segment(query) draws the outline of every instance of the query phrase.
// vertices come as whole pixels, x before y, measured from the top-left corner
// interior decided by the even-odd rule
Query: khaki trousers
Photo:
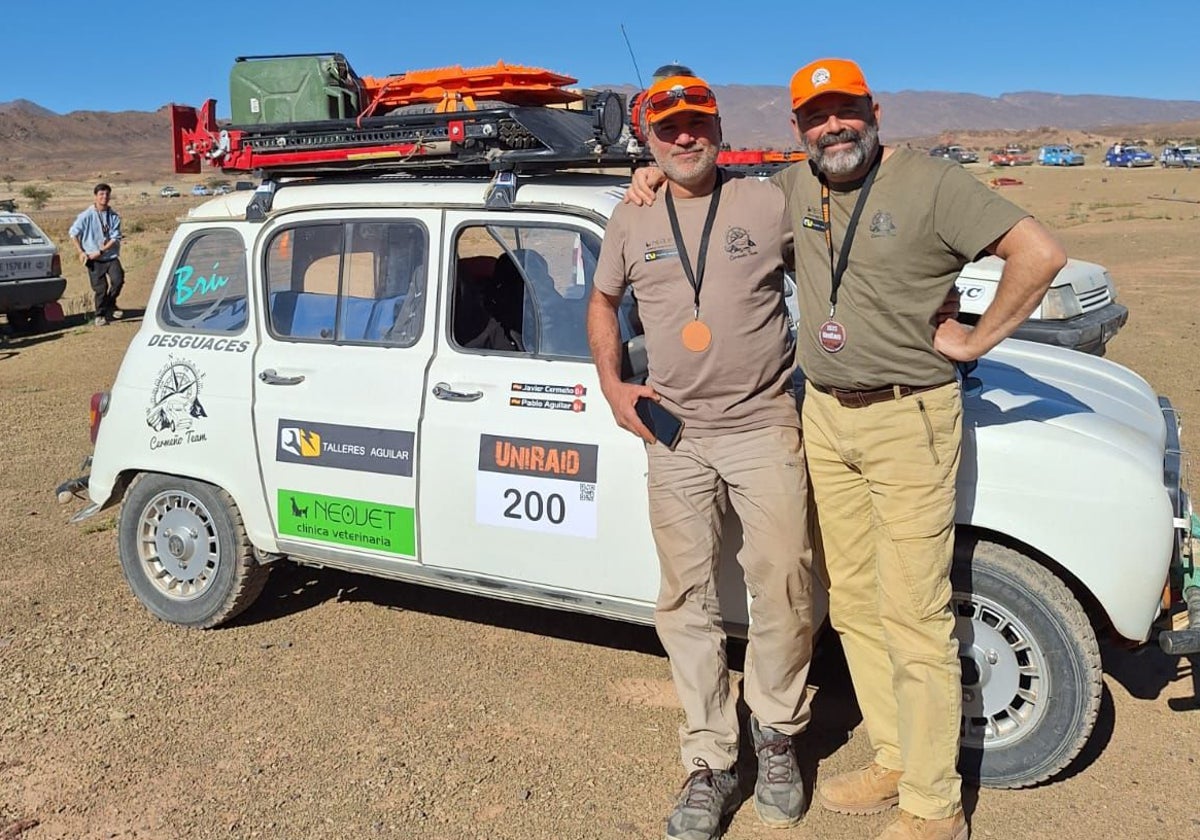
[[[694,758],[714,769],[730,769],[737,759],[739,730],[735,701],[730,695],[725,636],[718,600],[717,578],[724,512],[729,501],[742,522],[744,537],[738,556],[750,598],[750,626],[743,687],[745,701],[760,723],[789,734],[804,730],[810,714],[804,695],[812,647],[811,545],[806,524],[807,481],[799,429],[778,426],[712,437],[684,438],[673,452],[660,445],[647,446],[650,519],[660,561],[661,583],[655,614],[656,629],[669,657],[674,684],[686,717],[680,731],[682,760],[687,772],[695,771]]]
[[[961,707],[960,670],[949,579],[954,539],[955,482],[960,456],[962,406],[957,382],[940,388],[859,408],[845,408],[832,396],[808,386],[802,411],[806,453],[830,586],[830,619],[842,642],[859,703],[878,765],[902,772],[899,807],[919,817],[940,820],[961,808],[961,778],[957,771]]]

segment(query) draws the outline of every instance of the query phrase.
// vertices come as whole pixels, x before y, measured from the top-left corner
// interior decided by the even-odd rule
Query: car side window
[[[426,284],[428,240],[424,227],[414,221],[352,221],[303,225],[282,230],[274,234],[267,251],[267,287],[270,330],[281,338],[408,347],[416,343],[422,334]]]
[[[600,238],[589,231],[573,228],[531,224],[527,225],[483,225],[463,227],[457,234],[449,331],[454,344],[465,349],[591,360],[586,328],[586,310],[600,247]]]
[[[159,317],[162,324],[169,329],[214,333],[238,333],[248,322],[246,249],[242,236],[236,230],[218,229],[198,234],[185,244],[172,271],[169,292],[163,296]]]

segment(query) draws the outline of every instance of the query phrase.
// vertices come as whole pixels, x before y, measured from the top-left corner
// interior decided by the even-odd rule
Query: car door
[[[359,214],[343,210],[291,215],[271,224],[260,236],[256,256],[261,266],[264,328],[255,360],[254,423],[264,491],[281,551],[297,556],[331,560],[361,568],[384,568],[419,559],[416,515],[417,436],[425,370],[433,351],[433,295],[426,292],[430,256],[439,254],[440,213],[430,210],[379,210]]]
[[[419,456],[425,466],[419,487],[424,563],[473,576],[484,576],[512,587],[536,586],[652,603],[658,584],[657,563],[646,514],[646,457],[640,440],[617,427],[600,389],[587,346],[585,312],[602,231],[593,221],[557,214],[464,212],[448,212],[442,258],[447,268],[440,342],[429,372]]]

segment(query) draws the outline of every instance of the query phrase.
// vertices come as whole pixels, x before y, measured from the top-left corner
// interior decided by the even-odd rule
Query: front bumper
[[[58,301],[65,290],[67,282],[63,277],[49,277],[22,280],[0,281],[0,313],[31,308]]]
[[[1103,307],[1068,320],[1058,321],[1032,319],[1021,324],[1013,334],[1015,338],[1063,347],[1095,355],[1103,355],[1106,344],[1126,322],[1128,317],[1128,308],[1118,303],[1111,303]]]

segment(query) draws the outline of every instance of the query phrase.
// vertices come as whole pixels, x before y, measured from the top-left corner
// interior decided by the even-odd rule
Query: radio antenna
[[[639,88],[644,88],[638,65],[623,23],[621,23],[620,28],[632,61],[634,66]]]

